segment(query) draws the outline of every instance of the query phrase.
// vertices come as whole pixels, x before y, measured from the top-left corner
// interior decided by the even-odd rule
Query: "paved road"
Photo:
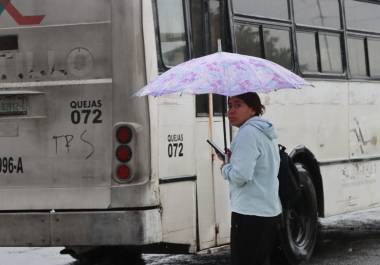
[[[380,208],[371,210],[329,218],[321,219],[321,231],[319,235],[317,247],[313,256],[307,265],[380,265]],[[217,254],[207,255],[201,255],[194,257],[182,255],[174,256],[144,256],[147,265],[161,265],[165,264],[169,265],[186,264],[196,265],[201,264],[229,265],[228,250]]]
[[[321,219],[321,231],[316,250],[312,258],[307,264],[312,265],[380,265],[380,207],[374,210],[337,217]],[[63,256],[59,254],[60,248],[0,248],[0,265],[82,265],[67,256]],[[228,249],[220,252],[212,254],[192,255],[145,255],[139,265],[179,265],[183,264],[190,265],[229,265],[229,258]],[[127,265],[136,264],[136,262],[131,263],[124,260],[117,262],[103,260],[90,265]]]
[[[347,215],[340,217],[329,218],[321,221],[322,225],[322,229],[316,250],[312,258],[308,264],[311,265],[380,265],[380,208]]]

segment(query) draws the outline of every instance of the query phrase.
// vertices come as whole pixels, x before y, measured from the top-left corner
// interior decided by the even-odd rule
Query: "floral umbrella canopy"
[[[237,54],[222,52],[218,52],[213,54],[194,59],[183,63],[172,68],[155,79],[136,93],[137,96],[143,96],[147,95],[158,96],[175,93],[198,94],[206,94],[210,93],[228,96],[232,96],[249,92],[267,93],[275,90],[289,88],[300,88],[306,85],[310,85],[307,81],[281,66],[275,63],[261,58]]]

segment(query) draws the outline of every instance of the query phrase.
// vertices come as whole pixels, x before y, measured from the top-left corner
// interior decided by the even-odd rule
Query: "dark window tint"
[[[222,39],[221,28],[221,9],[220,0],[210,0],[204,1],[196,0],[194,1],[190,1],[191,7],[193,34],[194,56],[197,57],[210,53],[218,51],[218,39]],[[199,117],[208,116],[208,95],[196,95],[196,115]],[[222,96],[218,95],[213,95],[213,99],[214,115],[221,115],[222,111]]]
[[[236,13],[248,15],[265,17],[289,20],[288,7],[288,0],[233,0],[233,7],[234,13]]]
[[[292,67],[292,56],[290,42],[290,34],[289,30],[273,29],[264,28],[263,31],[264,40],[265,58],[272,61],[277,63],[289,69],[293,68]]]
[[[347,27],[351,29],[356,29],[369,31],[376,32],[380,32],[380,3],[378,4],[360,1],[346,0],[345,5],[346,17]]]
[[[380,77],[380,40],[368,39],[368,49],[369,57],[370,75],[373,76]]]
[[[174,66],[185,61],[187,57],[187,50],[185,28],[184,12],[182,0],[157,0],[158,18],[159,29],[161,45],[161,50],[163,62],[166,66]]]
[[[197,95],[196,98],[196,104],[197,116],[199,117],[203,117],[208,116],[209,111],[208,102],[208,94],[203,94],[205,95]],[[222,114],[222,110],[223,96],[219,95],[213,94],[213,99],[214,115],[218,115],[218,116]]]
[[[199,57],[204,55],[204,44],[205,46],[204,39],[204,32],[203,21],[204,17],[203,12],[203,1],[192,1],[190,2],[191,6],[191,16],[192,32],[192,36],[193,42],[192,40],[193,48],[193,56],[195,57]]]
[[[297,32],[296,38],[297,40],[298,57],[299,61],[299,65],[301,72],[317,72],[319,71],[318,66],[317,54],[316,45],[315,39],[316,33],[312,32]]]
[[[343,71],[341,52],[341,45],[340,36],[337,34],[319,34],[320,54],[321,58],[321,62],[322,72],[338,73],[342,73]]]
[[[258,26],[239,24],[235,24],[235,36],[237,51],[238,53],[252,56],[261,57],[262,57],[261,44],[259,27]]]
[[[197,0],[198,1],[190,1],[191,12],[192,30],[193,57],[199,57],[209,53],[212,53],[218,51],[218,39],[222,39],[221,26],[222,20],[221,13],[220,0],[209,0],[205,2]],[[204,13],[208,10],[207,14]]]
[[[220,5],[220,1],[218,0],[209,0],[209,20],[210,26],[209,24],[210,32],[210,40],[211,52],[215,52],[218,51],[218,39],[221,39],[221,22]]]
[[[295,19],[296,23],[310,25],[315,26],[319,26],[337,28],[341,28],[340,17],[339,5],[338,0],[294,0],[294,11]]]
[[[354,76],[365,76],[367,75],[365,53],[365,47],[364,38],[356,38],[350,37],[347,39],[348,49],[348,55],[351,74]]]

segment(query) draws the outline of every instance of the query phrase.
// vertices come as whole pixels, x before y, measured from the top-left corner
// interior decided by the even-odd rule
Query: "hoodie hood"
[[[277,135],[275,130],[273,124],[266,120],[256,116],[253,117],[247,120],[243,126],[245,126],[249,125],[254,127],[258,129],[265,134],[268,138],[272,140],[277,138]]]

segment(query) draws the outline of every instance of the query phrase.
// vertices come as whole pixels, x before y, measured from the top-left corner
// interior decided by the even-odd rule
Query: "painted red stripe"
[[[10,0],[0,0],[0,4],[4,6],[4,9],[10,2]]]
[[[5,8],[7,11],[19,25],[31,25],[40,24],[44,18],[45,17],[44,15],[32,16],[23,16],[10,1],[11,0],[0,0],[0,4],[2,4]]]

